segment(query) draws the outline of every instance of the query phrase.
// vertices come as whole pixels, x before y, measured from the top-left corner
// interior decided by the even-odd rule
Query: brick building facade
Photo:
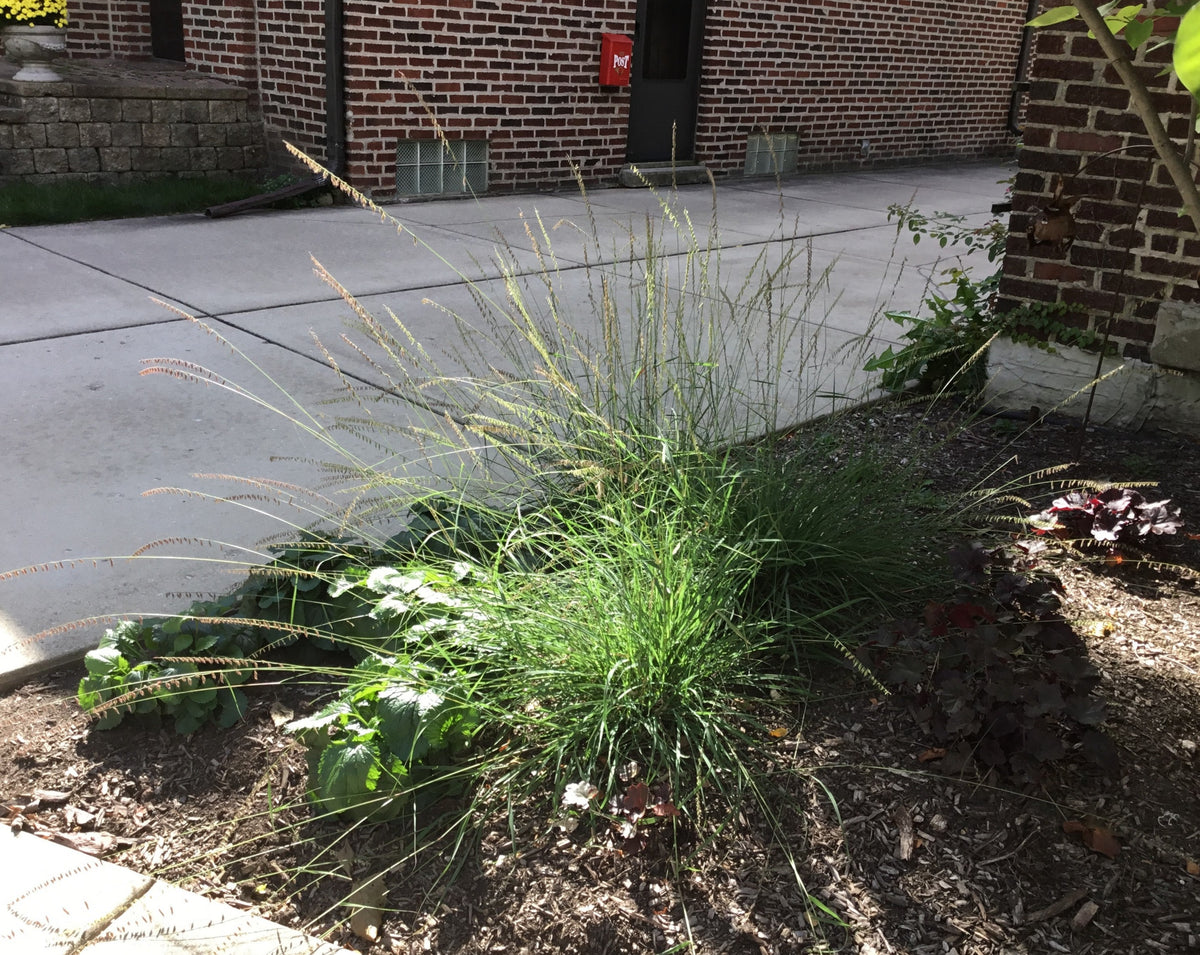
[[[1028,0],[904,0],[900,2],[741,0],[416,0],[403,2],[348,0],[72,0],[69,48],[75,56],[162,56],[173,21],[182,38],[173,55],[196,69],[248,88],[270,131],[344,170],[350,180],[376,195],[394,194],[413,165],[440,161],[436,150],[423,152],[412,141],[434,138],[434,119],[448,140],[478,145],[460,159],[481,164],[489,190],[537,189],[571,179],[572,162],[592,181],[613,180],[625,163],[670,159],[673,128],[676,160],[701,162],[718,175],[768,171],[773,161],[787,169],[996,154],[1012,148],[1011,101]],[[632,86],[601,86],[597,79],[603,33],[635,37]]]
[[[1004,309],[1024,303],[1066,303],[1079,309],[1064,320],[1105,340],[1112,354],[1103,371],[1126,366],[1101,386],[1097,418],[1134,426],[1159,419],[1200,428],[1200,319],[1189,317],[1200,313],[1200,239],[1183,211],[1180,195],[1151,145],[1140,118],[1130,107],[1129,93],[1081,22],[1036,31],[1034,63],[999,304]],[[1067,401],[1090,383],[1097,369],[1097,354],[1062,347],[1051,354],[1004,342],[992,349],[992,395],[999,403],[1050,408],[1067,400],[1064,410],[1081,413],[1087,399]],[[1169,46],[1135,58],[1136,69],[1151,89],[1169,134],[1181,147],[1187,141],[1191,98],[1163,68],[1171,63]],[[1073,222],[1074,241],[1031,243],[1027,233],[1039,216],[1054,215],[1056,209],[1068,211]],[[1064,199],[1054,206],[1055,177],[1062,177]]]

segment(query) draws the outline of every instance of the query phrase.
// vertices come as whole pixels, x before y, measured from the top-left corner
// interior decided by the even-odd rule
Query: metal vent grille
[[[466,140],[452,141],[433,139],[400,141],[397,145],[395,182],[397,195],[453,195],[483,193],[487,191],[488,154],[486,140]]]
[[[779,133],[777,134],[751,134],[748,138],[744,174],[748,176],[775,175],[795,172],[798,167],[799,133]]]

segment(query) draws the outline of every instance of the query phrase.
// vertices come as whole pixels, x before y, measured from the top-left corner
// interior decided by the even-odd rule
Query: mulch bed
[[[801,708],[761,770],[787,780],[787,798],[774,808],[791,853],[781,851],[756,807],[747,804],[737,822],[702,844],[686,828],[674,853],[664,828],[642,853],[624,853],[604,829],[565,831],[551,824],[544,809],[521,807],[478,834],[478,849],[457,874],[406,862],[403,826],[336,827],[311,820],[303,806],[305,756],[277,727],[280,713],[309,711],[317,691],[308,685],[260,687],[248,720],[227,731],[205,731],[184,739],[162,729],[129,727],[94,733],[72,700],[82,669],[74,666],[31,681],[0,699],[0,789],[10,825],[28,829],[365,951],[646,953],[689,944],[699,953],[844,952],[865,955],[1032,955],[1050,952],[1129,953],[1200,951],[1200,589],[1190,568],[1200,568],[1200,542],[1184,533],[1160,547],[1159,556],[1184,570],[1060,559],[1052,564],[1064,593],[1064,608],[1098,669],[1122,769],[1113,780],[1066,759],[1035,785],[1016,785],[968,771],[949,776],[921,759],[930,746],[904,705],[836,666],[818,675],[819,698]],[[1031,428],[1004,418],[965,425],[956,414],[882,405],[845,418],[829,455],[849,454],[867,436],[886,436],[903,455],[919,420],[938,448],[928,479],[938,491],[999,483],[1067,460],[1078,426],[1053,420]],[[1186,436],[1094,430],[1086,435],[1080,465],[1057,477],[1153,482],[1182,509],[1187,531],[1200,525],[1200,444]],[[389,867],[386,919],[374,944],[353,934],[340,902],[356,877]],[[1087,832],[1110,832],[1115,843],[1086,845]],[[838,918],[822,916],[797,883]]]

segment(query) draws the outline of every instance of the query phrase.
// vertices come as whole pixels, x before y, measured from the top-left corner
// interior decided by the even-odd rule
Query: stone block
[[[1036,406],[1042,413],[1057,412],[1080,418],[1086,410],[1090,387],[1096,371],[1097,355],[1080,349],[1058,346],[1053,353],[1000,338],[990,346],[988,354],[988,379],[983,395],[989,405],[1023,411]],[[1123,362],[1115,358],[1104,361],[1091,417],[1094,423],[1137,430],[1145,421],[1148,401],[1153,390],[1151,366],[1138,362]]]
[[[66,148],[39,148],[33,150],[34,165],[36,172],[48,174],[63,173],[69,171],[69,167]]]
[[[220,147],[227,144],[226,131],[228,127],[223,124],[213,124],[205,123],[197,125],[197,145],[204,147]]]
[[[59,99],[58,117],[61,122],[72,122],[79,123],[90,122],[92,118],[89,100],[83,97],[63,97]]]
[[[198,139],[197,126],[193,124],[182,123],[171,127],[170,132],[170,145],[174,147],[195,147],[199,144]]]
[[[189,169],[197,172],[215,170],[217,166],[217,149],[212,147],[198,147],[189,150],[190,158]]]
[[[209,111],[209,101],[202,99],[183,101],[181,105],[181,121],[187,123],[193,123],[197,124],[208,123],[210,118]]]
[[[141,141],[143,146],[150,147],[165,147],[171,144],[171,126],[164,124],[149,123],[141,125]]]
[[[111,145],[116,146],[130,147],[142,145],[142,124],[131,122],[112,123],[109,127],[111,135]]]
[[[96,97],[89,100],[89,107],[92,121],[115,122],[122,121],[122,99],[107,97]]]
[[[24,106],[27,123],[51,123],[60,121],[58,106],[58,97],[30,97],[25,99]]]
[[[12,127],[13,148],[43,148],[47,145],[45,124],[37,123],[27,123]]]
[[[252,146],[243,147],[245,167],[255,169],[265,169],[268,164],[266,148],[262,145],[250,145]]]
[[[88,122],[78,124],[78,145],[82,147],[106,147],[114,144],[112,135],[113,125],[106,123],[92,123]]]
[[[11,149],[4,152],[0,157],[0,174],[19,176],[25,176],[33,174],[35,170],[33,158],[33,153],[31,149]]]
[[[988,350],[988,380],[983,393],[988,406],[1025,411],[1035,405],[1042,413],[1057,412],[1081,419],[1086,410],[1096,365],[1096,354],[1058,345],[1053,353],[999,339]],[[1176,371],[1136,360],[1105,359],[1089,421],[1096,424],[1132,430],[1148,426],[1193,432],[1200,430],[1200,374]]]
[[[0,123],[0,150],[7,150],[13,148],[13,126]]]
[[[1150,358],[1156,364],[1183,371],[1200,372],[1200,307],[1193,304],[1168,301],[1162,303],[1158,309],[1155,335],[1149,349]]]
[[[181,105],[178,100],[151,100],[151,122],[157,124],[173,124],[181,121],[182,114]]]
[[[46,125],[46,143],[48,147],[75,148],[80,145],[79,128],[78,124],[72,123],[52,123]]]
[[[1160,375],[1157,381],[1154,422],[1173,430],[1181,430],[1192,435],[1200,434],[1200,375],[1192,373],[1165,373]]]
[[[241,146],[247,146],[253,144],[254,141],[253,128],[247,124],[232,124],[224,127],[226,131],[226,141],[228,145]]]
[[[67,150],[68,166],[70,171],[83,173],[100,171],[100,162],[98,153],[96,148],[79,147]]]
[[[140,147],[134,147],[130,149],[130,167],[133,172],[157,172],[162,170],[161,157],[162,149],[145,146]]]
[[[152,121],[151,101],[143,99],[127,99],[122,102],[122,120],[131,123],[147,123]]]
[[[132,167],[131,152],[130,148],[122,146],[114,146],[98,149],[100,166],[103,171],[118,172],[128,172]]]
[[[209,103],[209,118],[212,123],[235,123],[245,121],[244,110],[244,103],[227,100],[214,100]],[[238,105],[243,106],[243,115],[239,116]]]
[[[240,170],[245,167],[245,163],[243,151],[242,147],[234,147],[230,146],[217,148],[217,160],[218,168],[225,170]]]
[[[190,149],[183,147],[169,147],[160,150],[159,163],[159,170],[176,172],[190,169]]]

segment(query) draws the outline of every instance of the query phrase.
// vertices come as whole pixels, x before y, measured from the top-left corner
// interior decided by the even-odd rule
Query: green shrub
[[[1091,349],[1100,341],[1095,333],[1071,324],[1071,317],[1083,309],[1063,303],[1027,303],[1000,313],[996,306],[1008,231],[999,219],[980,227],[967,227],[964,217],[940,212],[927,217],[908,206],[892,205],[888,218],[897,220],[897,231],[908,229],[915,243],[928,236],[945,248],[950,242],[966,248],[967,254],[983,249],[990,263],[999,262],[993,271],[977,280],[967,266],[955,266],[942,271],[943,280],[930,285],[920,313],[886,311],[885,318],[907,328],[902,337],[903,345],[896,351],[890,346],[870,357],[864,366],[865,371],[882,371],[881,386],[891,391],[902,391],[914,384],[920,393],[931,394],[951,391],[974,395],[985,385],[987,348],[1000,335],[1050,351],[1055,343]]]
[[[953,532],[944,511],[908,470],[868,448],[833,465],[819,448],[838,418],[796,432],[786,452],[769,436],[829,410],[828,370],[813,361],[826,275],[812,275],[804,242],[766,247],[746,271],[731,273],[672,196],[664,196],[661,221],[628,249],[604,250],[594,229],[582,272],[595,338],[567,311],[568,291],[543,222],[531,219],[528,234],[543,268],[527,275],[513,250],[501,250],[502,288],[471,284],[475,312],[448,312],[446,336],[462,346],[435,356],[394,313],[377,316],[326,274],[355,316],[351,347],[387,385],[374,389],[342,372],[333,351],[321,344],[345,388],[346,409],[330,421],[303,408],[270,376],[266,398],[183,361],[154,361],[147,370],[231,388],[283,416],[328,449],[327,484],[304,499],[287,562],[269,592],[244,598],[245,627],[266,619],[275,642],[297,635],[357,648],[359,665],[312,676],[336,688],[318,711],[292,724],[310,751],[309,791],[318,809],[357,818],[386,818],[446,791],[467,793],[454,835],[520,801],[556,806],[566,784],[584,779],[628,794],[630,768],[689,818],[731,819],[749,799],[769,821],[778,817],[771,784],[757,769],[772,741],[767,724],[806,696],[816,660],[845,656],[882,609],[920,599],[930,585],[929,537]],[[421,460],[395,461],[392,449],[416,435],[426,448]],[[295,674],[256,649],[255,666]],[[396,220],[361,196],[353,197],[393,225]],[[668,238],[684,251],[665,256]]]

